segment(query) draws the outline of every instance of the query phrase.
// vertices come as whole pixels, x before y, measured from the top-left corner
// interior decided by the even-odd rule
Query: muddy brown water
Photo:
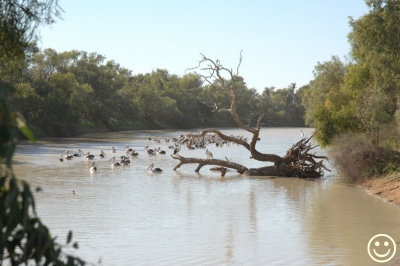
[[[369,239],[376,234],[384,233],[394,237],[400,254],[400,209],[364,192],[360,188],[340,183],[334,171],[325,175],[321,180],[307,180],[292,178],[248,178],[229,171],[224,179],[205,167],[198,173],[194,173],[195,165],[185,165],[176,171],[171,170],[178,162],[169,156],[168,143],[147,142],[147,135],[172,136],[187,133],[183,131],[134,131],[86,135],[78,138],[41,140],[34,144],[20,144],[14,159],[14,171],[18,177],[27,181],[34,187],[40,186],[44,192],[35,193],[38,214],[63,244],[69,229],[73,231],[75,240],[79,242],[80,249],[68,251],[96,264],[99,260],[105,265],[378,265],[368,256],[367,247]],[[300,138],[301,130],[310,135],[312,129],[288,128],[268,128],[261,131],[258,147],[260,151],[283,155],[287,149]],[[263,164],[249,159],[249,153],[243,148],[232,145],[224,148],[208,146],[214,157],[239,162],[249,167],[263,166]],[[139,155],[129,167],[112,169],[107,158],[111,158],[111,145],[117,148],[117,156],[124,155],[123,148],[128,145],[137,150]],[[92,176],[89,172],[89,162],[82,157],[58,163],[59,154],[66,150],[77,151],[78,148],[94,153],[98,171]],[[150,156],[144,153],[144,145],[161,148],[167,151],[167,155]],[[180,155],[206,157],[205,150],[188,151],[183,147]],[[145,169],[151,162],[164,170],[162,174],[149,174]],[[222,130],[233,135],[246,134],[240,130]],[[106,152],[106,159],[97,158],[101,150]],[[396,254],[392,262],[400,257]]]

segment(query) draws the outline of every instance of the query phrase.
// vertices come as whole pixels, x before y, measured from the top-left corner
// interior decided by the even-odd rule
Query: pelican
[[[153,155],[155,155],[155,151],[153,149],[149,149],[148,146],[145,146],[144,148],[147,153]]]
[[[163,150],[162,151],[160,147],[159,146],[156,150],[155,148],[156,153],[159,154],[163,154],[163,155],[167,153]]]
[[[127,152],[131,152],[134,150],[128,146],[126,146],[125,149]]]
[[[126,160],[121,160],[120,163],[122,166],[128,166],[130,164],[130,160],[128,159],[124,159]]]
[[[157,167],[158,168],[152,168],[154,167],[154,163],[152,163],[147,167],[146,171],[150,171],[154,173],[161,173],[163,170]]]
[[[213,154],[207,149],[206,150],[206,154],[209,159],[212,159],[213,158]]]
[[[90,173],[92,173],[92,174],[97,171],[97,167],[95,167],[95,163],[93,162],[92,161],[90,169]]]
[[[181,146],[177,146],[177,148],[176,146],[173,152],[174,156],[176,154],[178,154],[179,150],[180,152]]]
[[[129,154],[127,151],[126,154],[127,156],[124,155],[120,156],[121,161],[129,160]]]
[[[113,157],[108,161],[112,161],[111,168],[118,167],[122,165],[118,162],[115,162],[115,156]]]
[[[106,155],[102,149],[101,152],[99,156],[101,158],[105,158]]]
[[[301,139],[303,139],[305,135],[302,129],[301,131]]]
[[[93,160],[95,156],[96,155],[94,155],[89,152],[87,152],[85,158],[88,160]]]
[[[135,152],[135,150],[130,151],[132,152],[128,152],[129,157],[133,159],[137,157],[138,156],[138,152]]]
[[[116,153],[116,150],[114,146],[112,146],[111,154],[112,153]]]
[[[192,150],[196,149],[194,148],[196,147],[194,147],[190,145],[189,146],[189,142],[187,145],[187,149]]]
[[[85,153],[80,149],[78,149],[78,153],[74,153],[73,156],[76,157],[80,157]]]
[[[69,155],[69,150],[63,153],[66,154],[65,160],[66,159],[67,160],[71,160],[73,157],[73,155]]]

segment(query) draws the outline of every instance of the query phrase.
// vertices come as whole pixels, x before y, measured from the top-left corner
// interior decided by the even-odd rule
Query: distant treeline
[[[107,61],[103,55],[81,51],[74,51],[59,53],[51,49],[47,49],[42,52],[33,53],[22,62],[14,62],[16,71],[0,77],[11,85],[7,97],[8,103],[13,110],[21,112],[37,136],[70,136],[85,132],[97,130],[158,129],[167,128],[226,127],[236,126],[230,114],[225,112],[213,112],[215,104],[220,108],[230,108],[230,95],[225,92],[218,83],[204,85],[201,78],[192,73],[186,74],[181,77],[170,73],[166,70],[158,69],[150,73],[133,75],[130,70],[122,67],[114,61]],[[261,95],[254,89],[248,88],[242,77],[237,76],[236,89],[238,95],[237,110],[244,122],[255,125],[259,111],[264,113],[263,126],[304,126],[304,109],[301,102],[301,95],[304,89],[295,90],[295,83],[283,89],[265,88]]]

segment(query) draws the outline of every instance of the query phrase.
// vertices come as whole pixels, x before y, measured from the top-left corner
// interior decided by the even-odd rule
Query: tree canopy
[[[314,72],[315,78],[310,82],[309,87],[303,95],[303,103],[306,108],[306,124],[315,126],[318,131],[317,137],[320,142],[325,145],[331,144],[334,137],[341,134],[360,133],[368,137],[375,142],[379,141],[382,131],[387,126],[395,121],[395,115],[398,107],[400,76],[400,1],[396,0],[365,1],[370,8],[369,13],[356,20],[351,18],[349,23],[352,29],[349,35],[349,41],[351,45],[351,61],[346,64],[342,62],[336,57],[332,57],[331,61],[320,63],[316,66]]]
[[[180,77],[160,68],[150,73],[133,75],[131,71],[97,53],[90,53],[83,51],[72,51],[59,53],[52,49],[47,49],[33,55],[22,63],[22,74],[17,77],[13,75],[13,90],[6,96],[11,108],[22,113],[36,134],[55,136],[69,136],[96,129],[113,130],[169,128],[191,128],[211,126],[223,127],[236,125],[229,115],[212,111],[211,104],[216,103],[222,107],[230,104],[229,97],[218,82],[205,85],[200,77],[190,72]],[[242,77],[238,76],[235,86],[238,92],[238,110],[244,120],[248,121],[258,111],[256,106],[260,105],[265,117],[263,124],[267,126],[302,126],[304,110],[294,84],[282,89],[266,88],[261,95],[254,89],[248,88]]]

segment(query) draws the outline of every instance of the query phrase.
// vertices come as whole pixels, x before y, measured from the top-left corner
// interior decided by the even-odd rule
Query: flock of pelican
[[[156,143],[168,143],[173,142],[177,147],[185,145],[189,149],[205,149],[207,145],[212,144],[216,147],[228,146],[232,143],[221,138],[215,134],[209,134],[204,136],[180,135],[177,137],[155,136],[149,136],[147,139]],[[248,138],[241,135],[237,136],[231,135],[231,136],[248,142]],[[168,147],[172,148],[173,146]]]
[[[110,167],[112,168],[119,167],[130,166],[131,160],[136,158],[140,154],[128,146],[124,147],[124,155],[119,156],[119,160],[115,155],[108,159],[111,163]],[[77,152],[72,152],[68,150],[64,152],[60,155],[59,162],[64,162],[64,160],[71,160],[76,157],[83,157],[91,161],[90,165],[89,172],[93,174],[97,171],[97,168],[94,161],[96,155],[89,152],[85,152],[79,148]],[[159,147],[155,149],[149,149],[148,146],[145,146],[145,150],[148,154],[152,155],[163,154],[167,154]],[[161,173],[163,170],[158,167],[154,168],[154,163],[152,163],[147,167],[146,171],[157,173]],[[102,149],[98,156],[101,159],[105,159],[107,155]],[[117,150],[113,145],[110,151],[111,154],[116,154]]]
[[[172,142],[175,144],[167,147],[172,150],[172,154],[178,154],[184,144],[189,150],[198,149],[206,149],[205,153],[208,159],[213,159],[213,154],[205,146],[209,144],[214,144],[214,146],[219,147],[230,145],[230,142],[224,140],[216,135],[207,135],[203,137],[193,137],[190,135],[181,135],[177,137],[149,136],[147,139],[156,143],[167,143]],[[128,146],[124,147],[124,154],[117,159],[115,155],[118,151],[113,145],[109,151],[113,156],[107,160],[111,162],[110,168],[112,168],[129,166],[132,160],[139,156],[138,152]],[[77,152],[72,152],[68,150],[62,153],[59,158],[59,162],[63,162],[65,160],[69,161],[76,157],[83,157],[90,161],[91,161],[89,171],[92,174],[98,170],[93,160],[95,159],[96,155],[89,152],[85,152],[79,148]],[[152,155],[165,155],[166,151],[162,150],[161,147],[151,148],[148,146],[144,146],[145,153]],[[164,170],[158,167],[154,167],[154,163],[150,163],[146,169],[146,171],[153,173],[160,173]],[[101,159],[106,159],[107,155],[102,149],[98,156]],[[247,141],[247,137],[239,136],[234,137]]]

